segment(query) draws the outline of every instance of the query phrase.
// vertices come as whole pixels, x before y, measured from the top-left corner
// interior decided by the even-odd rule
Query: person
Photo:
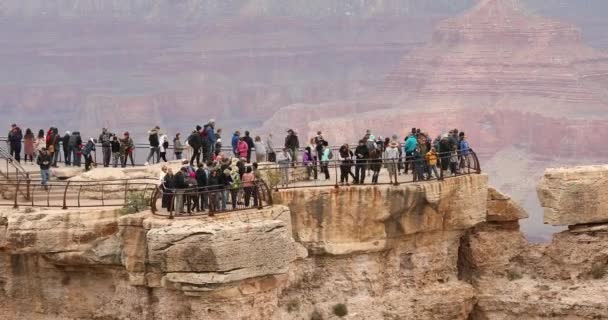
[[[233,134],[231,142],[232,149],[234,156],[239,157],[238,146],[240,139],[240,131],[236,130]]]
[[[125,168],[127,163],[128,157],[133,167],[135,166],[133,154],[134,150],[134,143],[131,137],[129,132],[124,132],[123,137],[120,141],[121,145],[122,167]]]
[[[325,175],[325,179],[328,180],[330,179],[329,168],[329,163],[332,158],[333,158],[333,154],[331,150],[328,145],[328,141],[323,141],[323,147],[321,161],[321,170]]]
[[[405,140],[404,148],[405,158],[405,164],[404,162],[405,170],[405,174],[407,174],[411,166],[413,171],[413,164],[411,160],[414,152],[418,144],[418,141],[416,135],[416,130],[414,127],[412,130],[412,134],[409,135]]]
[[[323,143],[325,140],[322,134],[322,131],[317,131],[317,134],[314,139],[315,148],[316,154],[318,159],[321,159],[323,151]]]
[[[167,162],[166,155],[167,151],[169,147],[169,140],[167,135],[161,132],[159,140],[159,144],[160,158],[165,162]]]
[[[424,159],[422,155],[420,146],[417,146],[412,155],[413,173],[413,180],[414,182],[419,181],[424,181],[425,163]]]
[[[354,177],[351,171],[352,166],[353,162],[353,153],[347,144],[344,144],[339,150],[339,160],[341,161],[340,168],[340,183],[348,185],[349,183],[349,175]]]
[[[266,156],[267,156],[267,152],[266,147],[262,140],[260,136],[256,136],[255,138],[254,145],[256,156],[256,162],[258,163],[265,162],[267,161]]]
[[[166,169],[165,174],[161,188],[163,192],[161,203],[162,208],[166,208],[170,211],[173,211],[173,200],[174,188],[175,188],[174,184],[174,180],[173,169],[165,167]]]
[[[229,187],[231,198],[232,206],[233,210],[236,210],[239,203],[238,199],[241,192],[242,186],[242,179],[239,170],[232,167],[228,169],[230,174],[231,182]]]
[[[457,148],[456,146],[453,146],[453,148],[451,152],[449,157],[450,167],[450,171],[452,175],[457,175],[458,173],[458,169],[459,157],[458,153]]]
[[[284,148],[282,151],[277,154],[277,163],[279,164],[279,168],[281,173],[281,186],[283,187],[287,187],[289,183],[289,167],[292,161],[291,156],[291,155],[287,148]]]
[[[249,131],[245,131],[245,137],[243,138],[244,140],[247,144],[248,148],[246,157],[247,163],[251,163],[251,155],[252,151],[255,146],[255,144],[253,140],[250,135],[250,133]]]
[[[437,171],[438,157],[435,147],[431,147],[431,149],[425,156],[426,161],[428,168],[428,173],[427,180],[429,180],[432,178],[432,174],[434,173],[437,180],[440,180],[441,178]]]
[[[190,161],[190,165],[193,165],[195,160],[197,164],[198,162],[199,164],[201,155],[203,143],[203,139],[201,135],[201,127],[197,125],[195,129],[191,133],[188,139],[188,144],[192,149],[192,155]]]
[[[85,171],[89,171],[94,162],[93,158],[92,153],[96,151],[96,145],[97,141],[93,138],[90,138],[83,150],[82,153],[85,158]]]
[[[304,152],[303,155],[303,165],[306,166],[309,179],[312,179],[317,180],[318,176],[317,171],[317,159],[315,155],[313,155],[312,148],[310,147],[306,147]]]
[[[47,147],[43,147],[37,158],[37,164],[39,165],[41,174],[41,184],[44,188],[46,191],[48,188],[48,181],[50,177],[50,168],[52,161],[51,157],[46,148]]]
[[[246,172],[243,176],[242,181],[243,181],[244,195],[244,201],[245,207],[249,207],[250,201],[253,195],[253,206],[258,208],[258,194],[255,183],[256,182],[256,178],[251,167],[247,167]]]
[[[71,163],[72,165],[80,167],[81,165],[81,156],[82,144],[83,142],[79,131],[74,131],[71,135],[68,144],[69,153],[71,153]]]
[[[104,167],[109,167],[111,159],[112,153],[111,143],[113,134],[109,132],[107,128],[102,128],[102,132],[99,136],[98,140],[101,144],[102,148],[102,162]]]
[[[446,171],[449,169],[450,163],[450,155],[454,146],[452,146],[451,141],[448,134],[442,134],[439,143],[439,148],[438,152],[439,152],[441,171]]]
[[[249,148],[248,144],[245,140],[245,137],[241,137],[239,140],[237,147],[237,151],[238,153],[237,157],[246,159],[248,154],[249,154]]]
[[[36,155],[40,154],[41,150],[46,148],[46,139],[45,135],[44,130],[40,129],[38,132],[38,134],[35,143],[35,149]]]
[[[399,153],[397,147],[398,149],[398,144],[396,141],[392,141],[389,145],[385,152],[386,166],[389,176],[390,183],[396,185],[398,184],[396,171],[398,160]],[[407,167],[407,162],[406,165]]]
[[[66,131],[64,135],[61,140],[62,147],[64,155],[64,164],[69,167],[72,163],[71,158],[70,146],[70,141],[71,135],[70,131]]]
[[[204,126],[202,136],[204,143],[209,146],[205,151],[203,155],[204,160],[206,161],[210,160],[212,156],[215,152],[215,148],[217,141],[217,137],[215,133],[215,121],[213,118]]]
[[[290,158],[293,163],[297,162],[297,151],[300,147],[298,137],[293,129],[288,129],[288,134],[285,139],[285,143],[284,146],[286,150],[290,153]]]
[[[18,162],[20,162],[21,156],[20,157],[23,136],[22,131],[16,124],[12,124],[8,134],[8,142],[10,151],[10,155]]]
[[[149,138],[148,136],[150,150],[149,154],[145,163],[145,165],[149,165],[150,161],[154,159],[154,155],[156,155],[156,159],[155,163],[158,163],[160,160],[160,144],[159,135],[160,127],[156,126],[148,132]]]
[[[274,150],[273,136],[270,132],[267,137],[265,142],[265,146],[267,151],[267,160],[270,162],[276,162],[276,154]]]
[[[233,183],[231,170],[229,166],[222,171],[223,191],[221,200],[222,202],[222,211],[225,211],[227,207],[228,198],[231,193],[231,187]]]
[[[460,132],[459,135],[459,141],[460,163],[460,168],[463,169],[468,165],[468,157],[470,153],[470,146],[466,136],[464,132]]]
[[[176,160],[180,160],[182,159],[182,155],[185,148],[180,139],[181,134],[178,131],[175,136],[173,140],[174,148],[174,155]]]
[[[187,169],[183,166],[174,176],[175,204],[175,208],[176,214],[180,214],[184,212],[184,198],[185,190],[189,187],[186,181],[187,173]]]
[[[222,149],[222,142],[221,138],[222,130],[221,128],[218,128],[215,133],[216,140],[214,153]]]
[[[209,193],[209,216],[214,216],[214,213],[219,210],[220,206],[219,205],[220,200],[222,196],[221,195],[223,192],[223,182],[220,176],[219,170],[214,166],[209,168],[210,170],[207,189]]]
[[[203,164],[204,163],[199,163],[197,169],[195,173],[195,177],[197,182],[197,190],[198,196],[195,200],[195,206],[197,211],[205,211],[208,207],[208,196],[206,188],[208,184],[208,173]]]
[[[113,135],[111,143],[110,141],[111,146],[112,160],[113,164],[113,168],[117,168],[118,164],[121,159],[121,145],[119,141],[118,137],[114,136]],[[122,165],[122,160],[121,163]]]
[[[368,165],[369,155],[369,151],[366,145],[366,141],[362,139],[359,143],[355,151],[356,164],[355,169],[355,177],[354,184],[364,184],[365,176],[366,172],[366,168]]]
[[[382,153],[378,150],[375,149],[370,152],[370,155],[369,168],[372,172],[372,184],[377,184],[378,182],[379,175],[382,165]]]
[[[26,164],[29,156],[29,158],[31,163],[34,164],[33,159],[36,151],[35,148],[35,144],[36,140],[34,135],[31,129],[27,128],[23,139],[24,149],[24,157]]]

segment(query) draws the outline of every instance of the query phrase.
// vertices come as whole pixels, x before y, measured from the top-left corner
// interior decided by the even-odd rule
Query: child
[[[436,152],[436,148],[432,147],[430,152],[427,153],[425,157],[427,162],[428,168],[428,175],[427,180],[429,180],[432,178],[432,174],[434,173],[437,180],[438,179],[439,181],[440,177],[437,171],[438,156]]]
[[[306,166],[308,174],[309,179],[313,180],[311,179],[317,180],[317,172],[316,159],[313,155],[311,147],[306,147],[303,156],[303,164]]]

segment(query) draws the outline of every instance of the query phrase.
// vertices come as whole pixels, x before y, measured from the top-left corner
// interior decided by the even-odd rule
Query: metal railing
[[[150,199],[157,187],[159,181],[155,179],[134,179],[116,180],[88,181],[49,181],[45,187],[40,180],[10,180],[0,181],[0,206],[11,206],[17,209],[21,206],[30,207],[63,208],[61,209],[96,207],[123,207],[129,203],[130,199],[135,193],[144,199]],[[28,189],[29,197],[24,197],[20,190]]]
[[[0,166],[0,174],[8,181],[21,181],[25,182],[30,180],[29,173],[22,167],[20,163],[15,160],[13,156],[9,152],[5,150],[2,144],[0,144],[0,160],[6,163]],[[21,195],[27,199],[30,197],[29,188],[23,189],[18,191]]]
[[[212,216],[218,213],[232,212],[253,209],[260,209],[273,205],[271,190],[263,180],[257,180],[249,187],[241,186],[237,188],[231,188],[223,185],[199,187],[195,186],[191,186],[185,189],[166,188],[162,185],[157,188],[151,199],[150,207],[153,214],[167,217],[171,219],[179,215],[196,216],[207,215]],[[157,206],[160,199],[162,211]]]
[[[269,183],[271,189],[275,190],[301,188],[324,187],[339,187],[345,185],[373,184],[378,185],[395,185],[433,180],[441,180],[464,175],[481,174],[481,167],[476,153],[472,149],[467,152],[458,152],[457,162],[451,161],[451,153],[439,153],[435,173],[425,159],[414,160],[409,158],[389,159],[373,159],[346,161],[334,159],[327,161],[295,162],[264,165],[259,168],[260,175]],[[395,170],[395,175],[391,177],[389,171]],[[404,172],[408,167],[408,175]]]

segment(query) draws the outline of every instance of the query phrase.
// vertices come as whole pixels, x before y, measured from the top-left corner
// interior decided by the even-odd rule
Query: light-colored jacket
[[[167,136],[168,135],[164,134],[160,136],[159,140],[160,148],[160,152],[166,152],[166,151],[163,145],[164,143],[169,141]]]
[[[274,145],[271,137],[267,137],[265,143],[266,150],[269,154],[270,153],[274,151]]]
[[[256,155],[265,155],[266,153],[266,146],[260,141],[256,142],[254,142],[254,146]]]
[[[399,157],[399,150],[395,147],[390,147],[390,146],[386,149],[385,154],[385,158],[389,160],[397,160]]]

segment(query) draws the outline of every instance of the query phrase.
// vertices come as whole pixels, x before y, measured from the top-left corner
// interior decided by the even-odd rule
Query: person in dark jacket
[[[190,160],[190,165],[193,166],[194,164],[195,159],[197,164],[200,162],[201,150],[203,146],[203,143],[202,138],[200,133],[201,129],[201,127],[200,126],[196,126],[196,130],[194,130],[191,134],[188,139],[188,143],[193,150],[191,159]]]
[[[176,214],[183,213],[184,205],[184,195],[185,191],[188,187],[186,180],[187,173],[187,169],[184,167],[174,175],[175,200],[175,208]]]
[[[121,159],[121,145],[117,136],[113,136],[111,143],[111,147],[112,163],[114,168],[118,168],[118,164]]]
[[[297,163],[297,150],[298,150],[300,146],[298,137],[294,131],[295,130],[289,129],[287,132],[288,134],[285,139],[285,147],[290,154],[293,163]]]
[[[239,157],[238,146],[238,144],[240,140],[240,131],[235,131],[232,137],[231,143],[233,154],[234,156]]]
[[[160,127],[156,125],[153,129],[148,132],[149,138],[149,146],[150,150],[149,154],[145,163],[145,165],[147,165],[151,162],[149,161],[154,159],[154,155],[156,155],[155,163],[161,162],[160,161],[160,134],[159,136]]]
[[[216,152],[215,147],[218,139],[215,133],[215,120],[211,118],[205,127],[203,136],[207,145],[209,146],[208,149],[204,155],[204,158],[206,161],[211,160],[213,154]]]
[[[53,154],[53,158],[52,167],[57,167],[57,162],[59,161],[60,149],[61,137],[57,128],[56,127],[52,129],[53,131],[53,136],[52,141],[54,153]]]
[[[85,158],[85,171],[89,171],[94,162],[93,158],[92,153],[96,151],[96,145],[97,141],[95,139],[91,138],[90,139],[87,143],[82,153]]]
[[[216,168],[210,168],[208,180],[208,185],[207,189],[209,192],[209,216],[213,216],[215,212],[219,210],[220,206],[219,205],[221,194],[223,191],[223,182],[220,177],[219,170]]]
[[[173,205],[174,189],[175,188],[174,181],[174,177],[173,172],[171,168],[165,168],[167,169],[162,171],[166,173],[165,174],[161,188],[163,190],[162,203],[162,208],[166,208],[170,211],[173,211],[174,207]]]
[[[23,135],[22,131],[16,124],[12,124],[10,130],[8,134],[8,139],[10,151],[11,156],[13,156],[17,162],[20,162],[21,156],[20,157],[22,144]]]
[[[40,152],[37,158],[37,164],[39,165],[41,173],[41,184],[44,188],[45,190],[48,189],[48,181],[50,177],[50,168],[52,160],[46,148],[43,148]]]
[[[366,145],[366,141],[360,139],[359,144],[355,150],[355,156],[356,162],[355,171],[355,175],[354,184],[364,184],[366,169],[368,165],[369,155],[369,151]]]
[[[245,131],[245,134],[244,141],[247,143],[248,147],[246,161],[247,159],[247,163],[251,163],[251,154],[253,149],[255,145],[253,140],[250,136],[250,132],[249,131]]]
[[[207,190],[206,188],[208,184],[208,174],[204,167],[203,163],[199,163],[198,168],[195,174],[195,177],[197,182],[197,186],[198,198],[194,200],[196,201],[195,207],[197,211],[204,211],[208,207],[208,203]]]
[[[71,153],[72,164],[75,166],[81,166],[81,146],[83,142],[79,131],[74,131],[70,137],[68,144],[69,153]]]
[[[66,166],[70,166],[71,164],[71,154],[69,144],[71,136],[71,135],[70,131],[66,131],[65,135],[62,137],[61,142],[62,147],[64,155],[64,162]]]
[[[112,145],[111,147],[112,138],[115,134],[110,133],[107,128],[103,128],[98,140],[101,144],[102,148],[102,156],[103,160],[102,162],[104,167],[109,167],[111,159],[112,153]]]

